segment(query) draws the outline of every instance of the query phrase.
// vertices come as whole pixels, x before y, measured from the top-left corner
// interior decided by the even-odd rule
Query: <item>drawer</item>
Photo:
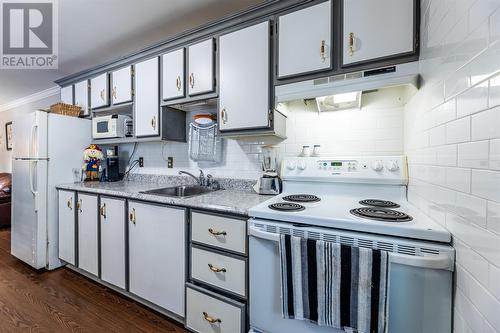
[[[201,288],[188,284],[186,290],[186,327],[198,333],[244,333],[245,329],[245,305]]]
[[[194,279],[242,296],[246,296],[246,262],[245,258],[239,258],[205,250],[197,247],[191,247],[191,277]]]
[[[191,225],[192,229],[191,236],[191,240],[197,242],[219,248],[244,254],[246,254],[246,221],[238,219],[232,218],[193,212],[191,218]]]

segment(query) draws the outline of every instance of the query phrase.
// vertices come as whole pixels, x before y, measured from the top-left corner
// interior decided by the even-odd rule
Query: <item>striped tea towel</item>
[[[370,333],[386,333],[388,317],[387,311],[388,269],[388,253],[384,251],[361,248],[329,242],[319,241],[286,235],[281,235],[280,242],[281,272],[282,306],[282,314],[283,318],[309,321],[322,326],[328,326],[349,332]]]

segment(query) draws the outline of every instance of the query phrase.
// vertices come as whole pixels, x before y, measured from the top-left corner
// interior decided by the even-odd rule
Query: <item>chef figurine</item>
[[[99,180],[99,173],[102,171],[101,162],[104,156],[100,147],[94,144],[90,144],[84,151],[84,161],[85,163],[82,168],[85,173],[85,181],[92,181]]]

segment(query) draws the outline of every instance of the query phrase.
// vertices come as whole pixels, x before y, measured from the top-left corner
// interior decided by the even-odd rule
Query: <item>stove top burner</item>
[[[268,206],[271,209],[279,211],[294,212],[301,211],[305,209],[305,207],[301,205],[294,203],[287,202],[284,202],[280,203],[275,203]]]
[[[397,223],[402,222],[408,222],[412,220],[412,217],[402,212],[388,209],[367,207],[359,208],[350,210],[351,214],[359,217],[378,221],[387,222],[393,222]]]
[[[294,195],[289,195],[282,198],[282,199],[286,201],[303,203],[318,202],[321,200],[320,198],[314,195],[306,194],[292,194]]]
[[[384,208],[396,208],[400,207],[400,205],[391,201],[382,200],[376,199],[366,199],[358,202],[362,205]]]

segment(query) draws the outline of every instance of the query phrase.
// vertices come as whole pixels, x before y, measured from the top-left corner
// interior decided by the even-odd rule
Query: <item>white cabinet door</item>
[[[100,107],[109,106],[108,95],[108,74],[104,73],[90,80],[91,98],[91,103],[90,105],[93,110]]]
[[[78,214],[78,267],[94,275],[98,276],[98,207],[97,196],[78,193],[78,200],[77,204]]]
[[[219,125],[221,130],[230,130],[269,127],[269,119],[270,78],[269,69],[269,22],[264,22],[221,36],[219,40],[220,46],[219,56],[220,60],[219,117]]]
[[[332,24],[332,17],[331,0],[281,16],[278,18],[278,77],[284,77],[331,68],[332,58],[331,60],[332,48],[331,42]]]
[[[58,215],[59,233],[58,237],[59,255],[60,259],[72,265],[75,265],[75,239],[76,235],[75,224],[75,202],[76,204],[75,192],[59,190],[58,193]]]
[[[188,94],[193,95],[210,92],[214,90],[214,59],[213,38],[193,45],[188,47]]]
[[[135,104],[135,133],[136,137],[154,136],[159,135],[159,108],[159,62],[158,58],[153,58],[139,63],[135,65],[135,85],[136,89]]]
[[[185,249],[186,245],[185,238],[185,211],[180,209],[129,201],[129,290],[136,295],[180,316],[184,317],[184,293],[186,256]]]
[[[101,235],[100,239],[101,251],[101,279],[125,290],[125,261],[126,263],[125,250],[126,237],[125,230],[125,200],[121,199],[116,199],[101,197],[99,210],[100,214],[100,229]]]
[[[111,90],[112,102],[114,104],[118,104],[132,101],[132,66],[128,66],[123,68],[116,71],[112,72],[112,86]]]
[[[62,87],[60,90],[60,98],[62,103],[69,104],[73,105],[74,102],[73,97],[73,85],[69,85],[71,86]]]
[[[89,81],[85,80],[75,84],[74,89],[74,105],[80,106],[82,108],[81,115],[85,115],[83,116],[89,115],[89,104],[88,82]]]
[[[414,51],[414,0],[343,0],[343,62],[344,65],[354,63],[368,61],[379,58],[391,56]]]
[[[162,96],[163,100],[175,99],[176,98],[184,97],[185,93],[184,82],[184,48],[178,50],[167,53],[162,56]]]

